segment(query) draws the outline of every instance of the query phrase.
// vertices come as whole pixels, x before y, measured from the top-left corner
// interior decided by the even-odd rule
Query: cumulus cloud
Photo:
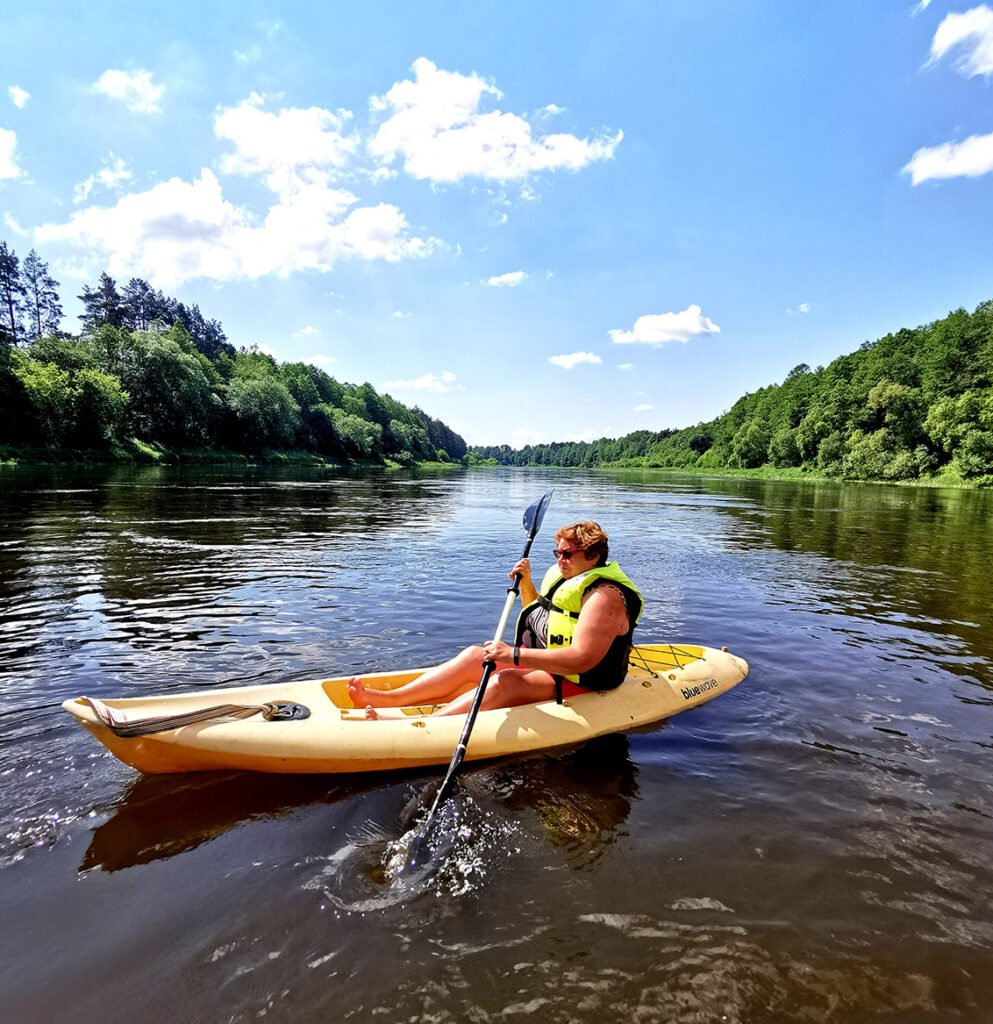
[[[333,112],[318,107],[285,109],[275,112],[265,111],[263,97],[255,93],[239,105],[221,110],[215,120],[214,130],[217,137],[231,143],[233,151],[221,157],[221,170],[226,173],[264,177],[269,188],[280,195],[315,185],[326,188],[334,176],[342,173],[357,148],[358,138],[354,133],[346,134],[346,128],[352,115],[344,110]]]
[[[294,332],[294,336],[309,336],[321,333],[320,330],[311,325],[307,325],[299,330]]]
[[[8,94],[13,104],[19,109],[23,109],[30,98],[30,94],[19,86],[13,85],[8,88]]]
[[[335,362],[335,358],[322,354],[315,354],[299,360],[300,362],[320,368],[331,365]]]
[[[317,109],[265,112],[257,96],[236,107],[218,112],[215,133],[233,147],[220,161],[220,172],[260,178],[275,195],[275,201],[263,215],[225,199],[218,176],[204,168],[192,183],[173,178],[146,191],[123,196],[113,207],[92,207],[76,212],[67,223],[42,225],[38,239],[65,243],[96,253],[106,253],[111,274],[142,276],[161,287],[172,287],[196,277],[227,280],[310,270],[329,271],[338,261],[351,259],[396,261],[428,254],[437,240],[412,237],[402,211],[386,203],[362,207],[355,195],[335,182],[355,144],[340,130],[349,116]]]
[[[0,128],[0,180],[19,178],[23,173],[17,161],[17,139],[15,131]]]
[[[972,136],[958,143],[947,143],[934,147],[927,147],[917,150],[909,162],[902,170],[911,176],[912,184],[916,185],[928,180],[961,177],[976,177],[993,171],[993,133],[979,136]]]
[[[965,12],[948,14],[941,22],[932,41],[931,50],[931,62],[938,61],[953,49],[960,54],[955,66],[960,72],[968,76],[993,74],[993,9],[984,4]]]
[[[652,405],[647,403],[643,403],[634,407],[633,412],[644,412],[649,411],[653,409]]]
[[[152,72],[141,70],[130,72],[114,69],[107,69],[93,85],[94,91],[121,102],[132,112],[145,114],[158,113],[161,109],[159,103],[165,91],[165,86],[154,84]]]
[[[635,368],[635,364],[629,363],[622,363],[617,366],[618,369],[625,372],[633,370]]]
[[[486,285],[492,287],[516,287],[523,283],[528,277],[528,273],[521,271],[515,271],[496,276],[492,276],[485,281]]]
[[[75,187],[73,199],[75,203],[85,202],[89,197],[93,189],[98,185],[109,190],[116,190],[133,178],[132,172],[123,159],[117,157],[111,152],[104,161],[101,170],[91,175]]]
[[[403,319],[410,318],[413,314],[408,311],[394,310],[396,311],[392,312],[390,318],[393,319]]]
[[[636,321],[632,330],[613,329],[608,332],[613,341],[618,344],[645,344],[655,347],[674,341],[684,343],[699,335],[715,333],[720,333],[720,328],[707,317],[703,315],[699,305],[693,304],[682,311],[640,316]]]
[[[809,313],[811,308],[810,303],[801,303],[796,307],[790,307],[786,309],[787,315],[805,315]]]
[[[455,373],[448,371],[443,371],[439,376],[432,373],[427,373],[413,380],[396,380],[387,382],[383,387],[387,389],[425,391],[440,393],[445,393],[463,389],[457,383],[457,377]]]
[[[549,362],[564,369],[569,370],[580,364],[601,364],[602,360],[600,356],[590,352],[579,351],[570,354],[556,355],[549,358]]]
[[[556,170],[579,170],[595,160],[610,159],[623,136],[621,132],[585,140],[566,133],[533,136],[531,123],[520,116],[495,110],[482,110],[485,99],[500,100],[503,93],[474,73],[467,75],[440,69],[423,56],[412,64],[414,79],[398,82],[383,96],[372,99],[371,110],[384,117],[368,147],[371,154],[385,166],[400,160],[406,172],[417,179],[440,183],[455,183],[469,176],[498,182],[519,181],[537,173]]]

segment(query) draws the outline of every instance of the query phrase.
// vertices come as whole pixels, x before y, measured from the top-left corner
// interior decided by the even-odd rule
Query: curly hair
[[[554,536],[557,544],[564,540],[576,544],[588,556],[597,558],[597,565],[602,566],[606,564],[608,559],[608,536],[598,523],[591,521],[580,521],[560,528]]]

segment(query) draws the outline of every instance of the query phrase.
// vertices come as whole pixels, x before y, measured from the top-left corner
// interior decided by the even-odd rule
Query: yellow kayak
[[[465,722],[464,716],[436,716],[433,707],[404,708],[398,717],[369,721],[348,697],[346,677],[141,698],[97,700],[78,696],[61,705],[120,760],[145,774],[235,769],[277,773],[345,773],[406,769],[449,763]],[[634,647],[626,681],[615,690],[570,696],[560,705],[550,701],[479,712],[465,759],[478,760],[578,744],[597,736],[650,724],[704,703],[734,687],[748,674],[747,662],[723,649],[677,644],[645,644]],[[415,679],[424,669],[363,675],[364,684],[389,690]]]

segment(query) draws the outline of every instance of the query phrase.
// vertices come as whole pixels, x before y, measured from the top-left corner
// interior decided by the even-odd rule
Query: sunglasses
[[[583,549],[574,549],[570,550],[555,548],[552,552],[554,558],[559,559],[559,558],[567,560],[571,559],[574,555],[583,553]]]

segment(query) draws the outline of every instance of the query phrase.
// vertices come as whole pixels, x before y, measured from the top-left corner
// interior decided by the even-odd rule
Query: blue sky
[[[280,360],[311,360],[341,381],[372,385],[445,421],[473,444],[585,439],[691,424],[721,414],[743,393],[780,380],[798,363],[821,364],[893,329],[925,323],[993,297],[993,7],[961,1],[666,0],[610,3],[364,2],[121,5],[97,0],[70,14],[68,5],[38,0],[7,11],[0,47],[0,234],[22,258],[34,246],[62,285],[68,327],[75,330],[79,290],[106,269],[122,284],[137,275],[221,321],[234,345],[259,345]]]

